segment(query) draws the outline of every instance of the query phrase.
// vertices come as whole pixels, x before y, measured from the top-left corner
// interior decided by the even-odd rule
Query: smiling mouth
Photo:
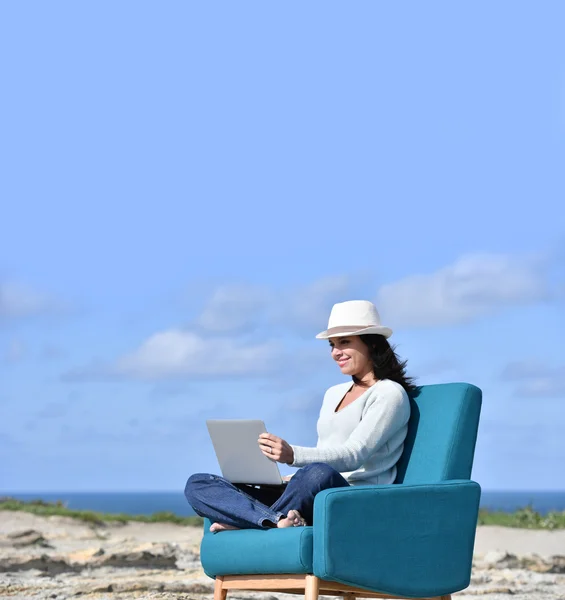
[[[344,360],[339,360],[337,361],[339,366],[340,366],[340,367],[345,365],[349,360],[350,359],[346,359]]]

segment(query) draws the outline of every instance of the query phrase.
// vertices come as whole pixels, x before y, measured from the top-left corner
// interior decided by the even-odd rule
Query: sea
[[[68,509],[81,510],[88,510],[107,513],[120,513],[132,515],[150,515],[157,512],[168,511],[180,516],[191,516],[195,514],[185,499],[182,490],[177,492],[46,492],[24,493],[0,493],[0,496],[7,496],[27,501],[40,499],[49,502],[61,501]],[[481,507],[491,510],[510,512],[529,506],[541,514],[545,514],[550,511],[565,511],[565,490],[561,491],[482,491]]]

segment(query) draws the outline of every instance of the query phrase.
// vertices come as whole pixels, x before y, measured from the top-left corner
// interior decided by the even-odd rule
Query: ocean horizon
[[[61,501],[67,508],[75,510],[88,510],[107,513],[137,515],[150,515],[157,512],[171,512],[179,516],[194,516],[194,512],[185,499],[181,489],[177,492],[27,492],[23,493],[15,492],[0,492],[0,496],[16,498],[23,501],[40,500],[51,502]],[[510,512],[529,506],[541,514],[545,514],[551,511],[565,511],[565,490],[560,491],[483,491],[481,498],[481,508],[497,511]]]

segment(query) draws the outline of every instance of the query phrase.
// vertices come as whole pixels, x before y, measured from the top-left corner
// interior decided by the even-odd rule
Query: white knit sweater
[[[336,413],[335,409],[352,386],[351,382],[336,385],[328,389],[325,395],[317,424],[318,440],[315,448],[304,447],[292,445],[294,452],[294,461],[291,466],[301,467],[314,462],[326,463],[339,471],[350,484],[388,484],[394,482],[396,475],[396,464],[402,453],[410,412],[410,403],[407,393],[401,385],[386,378],[379,381],[369,388],[356,400]]]

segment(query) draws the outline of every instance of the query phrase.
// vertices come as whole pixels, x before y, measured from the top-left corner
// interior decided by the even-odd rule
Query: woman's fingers
[[[279,461],[281,457],[280,452],[275,451],[271,452],[267,451],[268,450],[261,449],[263,454],[269,458],[276,461]]]
[[[271,434],[266,434],[264,433],[259,436],[258,442],[260,446],[266,448],[268,452],[268,448],[277,449],[281,449],[283,444],[283,440]]]
[[[291,464],[294,459],[294,454],[290,445],[284,440],[272,434],[267,433],[263,433],[259,435],[258,443],[263,453],[268,457],[276,461]]]
[[[273,447],[279,445],[281,445],[282,440],[278,439],[273,440],[264,438],[259,438],[258,443],[266,447]]]
[[[260,447],[262,451],[268,454],[274,452],[274,448],[271,446],[264,444],[260,444]]]
[[[281,458],[282,444],[279,444],[271,442],[266,442],[259,440],[259,446],[262,452],[268,457],[272,459],[277,461]]]

